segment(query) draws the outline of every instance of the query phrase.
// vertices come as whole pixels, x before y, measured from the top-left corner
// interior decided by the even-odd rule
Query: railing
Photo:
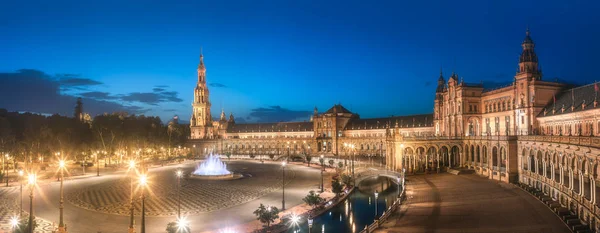
[[[542,135],[538,136],[519,136],[519,140],[528,141],[544,142],[559,143],[579,145],[583,146],[600,147],[600,137],[573,136],[557,136]]]
[[[405,188],[404,188],[397,199],[396,200],[379,218],[380,219],[375,219],[373,223],[364,227],[366,228],[359,232],[362,233],[367,233],[372,232],[378,228],[380,227],[381,223],[385,222],[397,208],[401,206],[402,203],[405,199]]]
[[[489,136],[423,136],[405,137],[401,138],[405,141],[414,141],[435,140],[514,140],[518,138],[518,136],[512,135],[491,135]]]

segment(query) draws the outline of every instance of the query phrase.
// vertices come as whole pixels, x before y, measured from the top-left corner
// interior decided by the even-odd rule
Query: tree
[[[331,158],[328,162],[331,167],[333,167],[334,163],[334,160],[332,159]]]
[[[353,178],[350,176],[346,174],[343,174],[342,177],[342,182],[346,187],[350,187],[351,186],[353,182]]]
[[[269,157],[272,161],[273,160],[275,156],[274,154],[270,154]]]
[[[332,181],[332,192],[336,194],[336,197],[339,197],[339,194],[342,193],[343,189],[343,187],[341,183],[340,182],[338,177],[334,177],[334,179]]]
[[[318,195],[315,191],[311,190],[306,197],[303,198],[303,201],[307,204],[314,208],[318,205],[324,201],[325,200]]]
[[[310,163],[312,159],[312,156],[307,154],[306,157],[307,163],[310,168]]]
[[[189,226],[179,227],[177,222],[170,222],[167,224],[166,231],[168,233],[187,233],[191,232],[191,230]]]
[[[29,215],[24,215],[24,217],[20,219],[20,220],[16,229],[14,232],[17,233],[27,233],[31,232],[30,228],[29,227]],[[38,225],[35,219],[35,215],[33,218],[33,226],[34,232]]]
[[[279,211],[277,207],[271,206],[267,207],[265,206],[261,203],[259,207],[252,213],[257,216],[257,220],[264,224],[267,224],[267,228],[269,228],[271,223],[275,221],[275,220],[279,218]]]
[[[231,158],[231,152],[227,151],[229,152],[225,152],[227,153],[225,154],[229,161]]]

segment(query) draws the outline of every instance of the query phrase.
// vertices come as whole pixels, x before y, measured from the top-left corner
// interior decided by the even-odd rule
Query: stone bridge
[[[359,171],[356,175],[355,183],[358,184],[364,180],[375,177],[384,176],[390,178],[391,181],[395,183],[399,185],[400,185],[400,181],[402,180],[402,173],[388,170],[373,168],[366,168],[363,170]]]

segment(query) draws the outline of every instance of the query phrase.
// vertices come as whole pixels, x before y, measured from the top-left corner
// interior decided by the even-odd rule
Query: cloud
[[[87,86],[100,85],[104,83],[98,81],[86,78],[80,78],[69,76],[66,77],[68,78],[60,78],[59,81],[60,85],[66,87],[85,86]]]
[[[157,105],[163,102],[183,102],[183,100],[178,97],[178,92],[174,91],[165,91],[161,88],[153,88],[154,92],[135,92],[124,95],[120,97],[121,100],[129,102],[137,102],[152,105]],[[155,89],[160,89],[158,91]]]
[[[61,89],[68,86],[98,85],[99,82],[81,79],[71,75],[66,75],[52,76],[38,70],[28,69],[24,69],[9,73],[0,73],[0,108],[5,108],[11,111],[25,111],[41,113],[58,114],[69,116],[73,114],[75,104],[77,97],[72,95],[61,93]],[[94,115],[100,114],[106,112],[124,111],[137,114],[145,112],[144,107],[124,105],[114,102],[106,101],[108,94],[104,99],[96,98],[87,98],[83,100],[84,104],[84,111]],[[93,92],[87,92],[87,95],[99,97],[105,94]]]
[[[80,96],[86,98],[90,98],[100,100],[113,100],[119,98],[116,96],[109,95],[111,94],[107,92],[91,91],[93,92],[87,92],[79,93]]]
[[[167,89],[156,87],[152,89],[154,92],[159,92],[164,91]]]
[[[228,86],[224,84],[218,83],[210,83],[209,85],[210,87],[223,88],[227,88]]]
[[[291,121],[304,119],[308,119],[312,112],[310,111],[302,111],[286,109],[279,106],[271,106],[267,107],[263,107],[252,109],[250,114],[248,116],[254,119],[258,122],[270,122]]]

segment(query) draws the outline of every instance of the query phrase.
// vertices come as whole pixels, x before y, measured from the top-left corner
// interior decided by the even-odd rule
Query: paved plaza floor
[[[393,215],[377,232],[383,233],[418,232],[492,232],[496,233],[505,232],[523,232],[531,233],[570,232],[560,219],[547,207],[529,194],[510,184],[500,183],[475,175],[455,175],[443,173],[445,174],[422,175],[407,177],[407,199],[404,206],[397,211]]]
[[[229,169],[247,176],[243,179],[228,181],[183,180],[181,192],[182,215],[187,217],[194,232],[198,232],[241,224],[255,220],[253,213],[260,203],[280,207],[282,196],[281,190],[282,180],[280,163],[260,163],[256,161],[227,161]],[[130,181],[125,172],[114,172],[95,177],[89,177],[81,179],[66,179],[65,184],[65,222],[72,233],[114,233],[127,231],[129,220],[129,209]],[[152,191],[147,193],[146,204],[146,233],[164,233],[167,223],[176,220],[177,194],[175,172],[178,167],[189,173],[195,169],[196,162],[178,165],[152,168],[149,173],[149,184]],[[290,164],[286,169],[286,208],[304,203],[301,199],[311,190],[317,190],[320,183],[320,173],[318,169],[304,165]],[[44,220],[43,226],[58,222],[59,182],[53,181],[36,185],[34,211],[36,216]],[[1,220],[5,221],[17,211],[19,193],[17,187],[0,189],[0,208]],[[139,232],[140,214],[139,191],[135,198],[136,231]],[[29,210],[28,196],[24,195],[23,209]],[[0,226],[6,225],[0,221]]]

